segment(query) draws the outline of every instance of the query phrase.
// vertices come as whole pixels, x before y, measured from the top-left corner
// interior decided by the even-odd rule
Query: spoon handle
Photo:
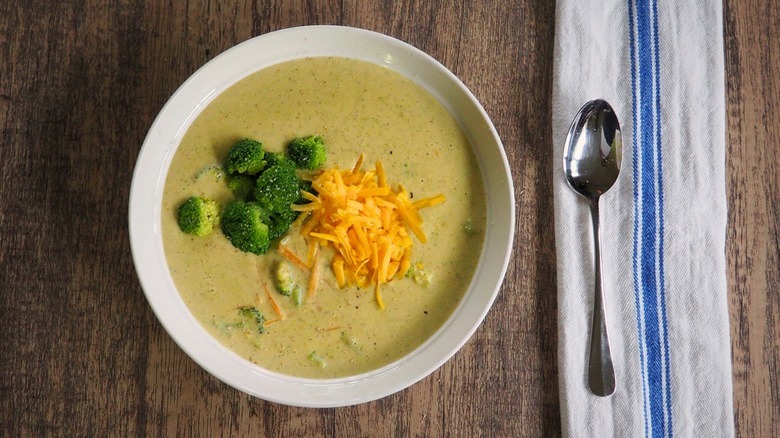
[[[601,246],[599,228],[599,212],[598,197],[590,199],[590,208],[592,219],[594,242],[594,256],[595,278],[594,303],[588,373],[589,386],[593,394],[600,396],[609,396],[613,394],[615,389],[615,377],[607,329],[601,277]]]

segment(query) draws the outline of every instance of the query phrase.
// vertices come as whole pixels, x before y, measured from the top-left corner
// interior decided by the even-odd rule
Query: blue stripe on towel
[[[673,437],[672,424],[670,370],[664,273],[664,242],[662,156],[660,90],[660,64],[657,13],[656,1],[629,0],[629,31],[633,98],[632,113],[633,128],[634,234],[633,266],[639,352],[642,378],[645,435],[655,437]]]

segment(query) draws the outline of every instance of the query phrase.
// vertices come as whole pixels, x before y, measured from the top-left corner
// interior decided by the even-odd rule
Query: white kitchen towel
[[[725,268],[725,246],[727,211],[725,184],[725,104],[721,2],[703,0],[558,0],[556,10],[553,106],[555,226],[557,251],[560,397],[563,435],[581,437],[733,437],[732,387]],[[587,201],[569,188],[562,174],[562,149],[570,123],[581,106],[591,98],[605,98],[617,112],[623,133],[623,164],[617,184],[600,199],[603,273],[607,320],[616,375],[616,391],[610,398],[592,396],[586,383],[594,285],[592,232]]]

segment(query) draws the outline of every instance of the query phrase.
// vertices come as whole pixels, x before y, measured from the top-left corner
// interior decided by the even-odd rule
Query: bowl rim
[[[135,269],[146,298],[157,318],[174,341],[190,358],[216,378],[233,387],[261,399],[283,404],[304,407],[333,407],[353,405],[378,399],[402,390],[425,378],[453,356],[470,338],[485,318],[500,290],[510,259],[515,230],[515,203],[512,176],[502,142],[486,111],[467,87],[449,70],[431,56],[409,44],[387,35],[365,29],[343,26],[320,25],[295,27],[270,32],[247,40],[224,51],[198,69],[175,91],[157,115],[148,132],[139,152],[131,183],[128,213],[130,243]],[[462,301],[438,331],[410,354],[382,368],[355,376],[335,379],[309,379],[287,376],[265,370],[234,353],[208,334],[192,315],[180,295],[168,271],[161,236],[162,192],[169,164],[184,134],[201,110],[222,91],[253,72],[284,61],[315,56],[336,56],[360,59],[388,67],[408,77],[426,89],[452,113],[461,125],[478,160],[487,198],[487,225],[480,260]],[[476,128],[467,130],[464,119],[468,119]],[[486,140],[475,146],[475,136]],[[455,113],[453,105],[464,110]]]

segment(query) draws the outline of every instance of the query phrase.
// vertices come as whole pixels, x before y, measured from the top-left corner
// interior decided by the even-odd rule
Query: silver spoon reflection
[[[620,169],[622,153],[622,138],[618,119],[610,105],[605,100],[597,99],[588,102],[582,107],[574,119],[567,135],[563,156],[563,169],[567,181],[574,190],[588,200],[592,219],[594,242],[594,262],[595,274],[594,305],[588,371],[588,380],[591,391],[597,396],[611,396],[615,389],[615,377],[606,322],[604,299],[601,278],[601,260],[599,222],[599,199],[617,180]]]

